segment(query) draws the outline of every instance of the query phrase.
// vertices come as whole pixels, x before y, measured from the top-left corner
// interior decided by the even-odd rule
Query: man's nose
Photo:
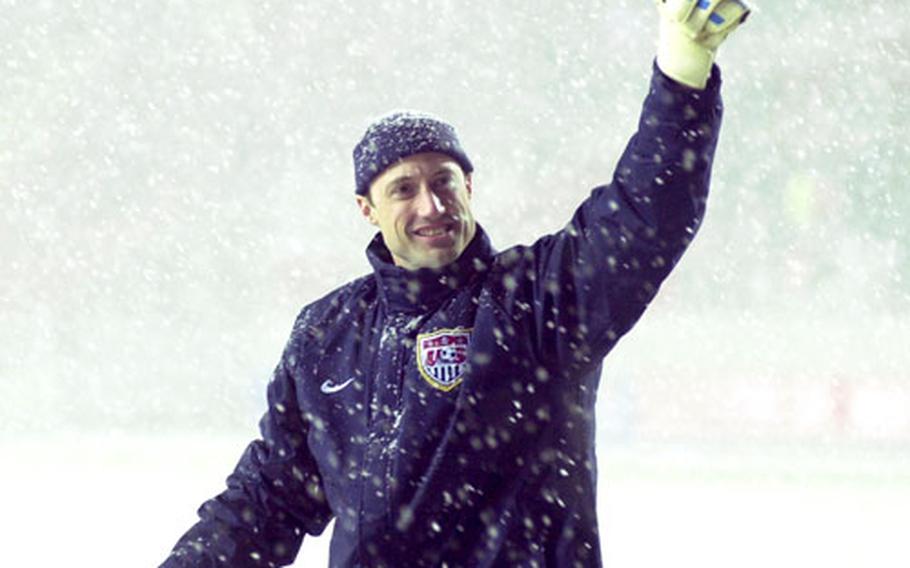
[[[444,205],[439,197],[426,185],[422,185],[417,196],[417,212],[420,216],[428,218],[433,218],[443,214],[446,211]]]

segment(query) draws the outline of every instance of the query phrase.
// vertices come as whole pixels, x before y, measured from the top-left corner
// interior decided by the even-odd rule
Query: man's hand
[[[659,67],[663,73],[680,83],[698,89],[705,89],[717,48],[732,31],[747,18],[751,11],[744,0],[655,0],[661,17],[657,61]]]

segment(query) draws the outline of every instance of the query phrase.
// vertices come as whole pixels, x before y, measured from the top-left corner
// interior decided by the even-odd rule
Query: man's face
[[[357,195],[357,204],[365,218],[378,227],[396,265],[411,270],[422,268],[440,268],[456,260],[474,237],[476,224],[470,209],[470,201],[472,189],[470,175],[465,175],[458,162],[445,154],[430,152],[408,156],[382,172],[370,185],[369,198]]]

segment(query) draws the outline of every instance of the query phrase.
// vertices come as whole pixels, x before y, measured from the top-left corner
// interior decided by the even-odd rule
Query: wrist
[[[699,44],[675,27],[663,22],[658,45],[657,58],[657,65],[663,73],[672,79],[686,86],[700,90],[705,88],[711,73],[715,55],[715,50]]]

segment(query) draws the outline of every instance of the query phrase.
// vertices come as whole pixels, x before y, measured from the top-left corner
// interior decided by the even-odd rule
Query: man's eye
[[[410,195],[413,191],[413,186],[409,185],[400,185],[393,190],[393,194],[397,196],[406,196]]]
[[[435,187],[443,189],[451,187],[454,185],[454,178],[450,175],[446,175],[435,179],[434,183]]]

